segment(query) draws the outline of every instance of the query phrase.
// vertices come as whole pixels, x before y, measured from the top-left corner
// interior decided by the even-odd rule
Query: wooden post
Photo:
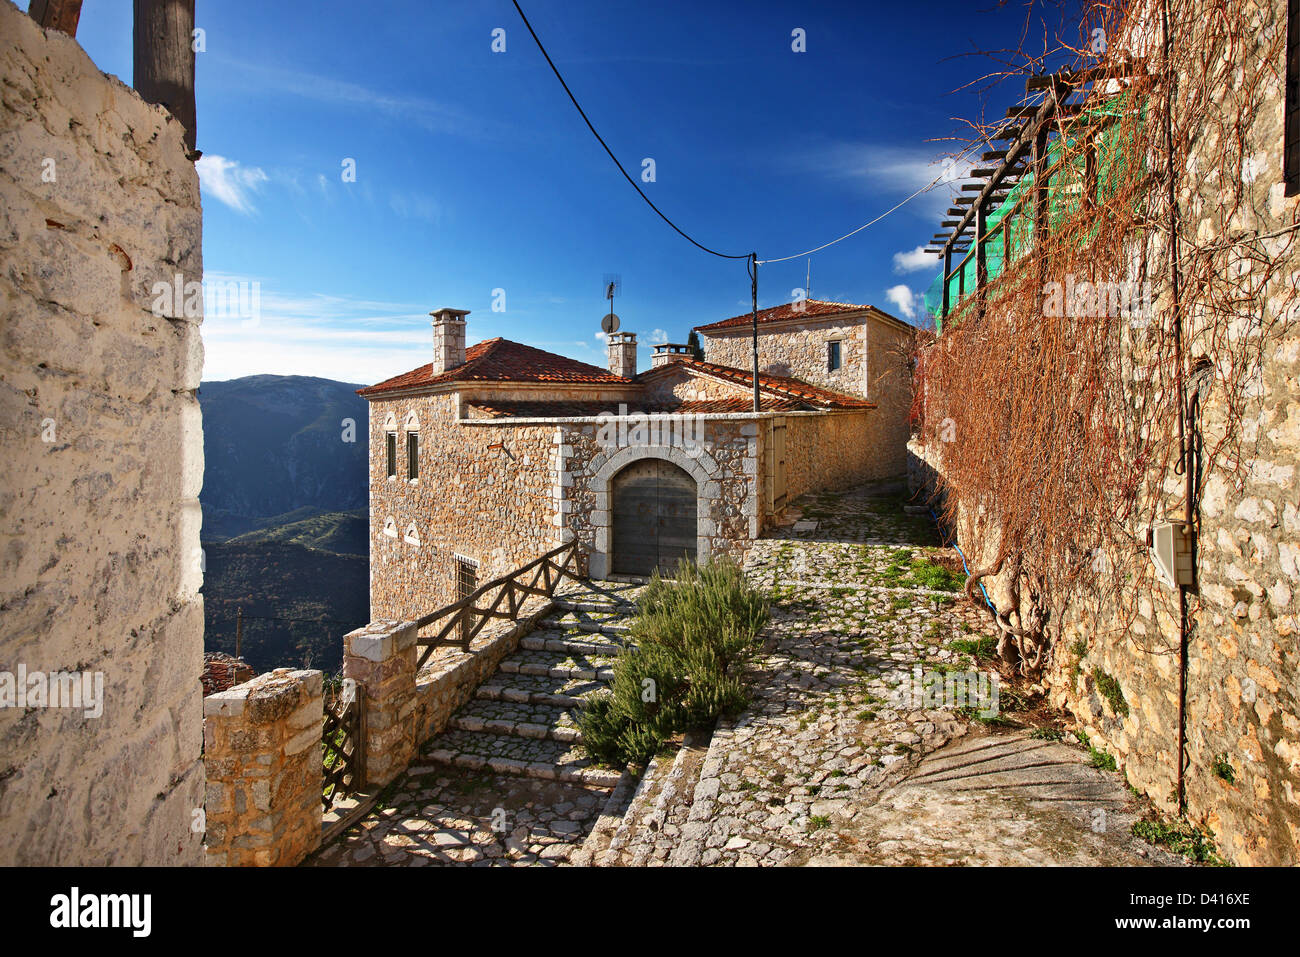
[[[945,248],[943,258],[943,288],[942,311],[942,318],[946,320],[950,310],[950,290],[952,249],[950,243]]]
[[[134,51],[133,55],[134,87],[146,101],[166,107],[185,128],[185,144],[192,157],[196,159],[195,53],[193,47],[194,15],[194,0],[134,0]]]
[[[31,0],[28,12],[30,17],[43,28],[58,30],[75,38],[83,0]]]
[[[980,317],[984,315],[988,280],[985,243],[987,236],[987,200],[977,206],[976,223],[975,255],[976,263],[976,294],[979,300],[978,308]]]

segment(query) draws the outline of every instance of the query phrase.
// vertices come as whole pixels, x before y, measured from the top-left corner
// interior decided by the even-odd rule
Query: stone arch
[[[381,532],[386,536],[393,538],[398,538],[398,532],[396,522],[394,517],[390,515],[386,519]]]
[[[415,522],[411,522],[407,527],[403,536],[403,541],[416,547],[420,546],[420,539],[417,527]]]
[[[418,416],[415,410],[411,410],[404,418],[403,427],[405,431],[419,431],[419,421]]]
[[[589,570],[593,579],[610,575],[612,542],[611,483],[614,477],[633,462],[644,459],[663,459],[679,467],[695,480],[697,487],[697,560],[702,561],[709,557],[713,530],[712,507],[719,494],[719,486],[714,477],[717,473],[717,463],[708,452],[699,447],[694,455],[676,447],[626,447],[593,459],[590,487],[595,494],[596,507],[590,515],[595,534],[594,550],[590,558]]]
[[[395,412],[389,411],[384,420],[383,427],[383,431],[388,432],[396,432],[398,427],[397,422],[397,418]]]

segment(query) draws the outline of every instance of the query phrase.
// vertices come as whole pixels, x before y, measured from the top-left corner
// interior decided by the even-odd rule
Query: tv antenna
[[[619,317],[614,312],[614,298],[621,290],[621,278],[617,275],[607,273],[604,279],[604,295],[610,304],[608,313],[603,318],[601,322],[601,330],[608,335],[618,332],[620,325]]]

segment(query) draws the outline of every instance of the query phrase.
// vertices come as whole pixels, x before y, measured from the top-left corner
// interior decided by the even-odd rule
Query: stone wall
[[[370,406],[370,565],[372,618],[412,620],[456,600],[456,554],[477,561],[480,585],[529,561],[559,544],[554,523],[554,428],[542,426],[458,425],[458,394],[442,394],[371,400]],[[414,483],[406,479],[405,434],[413,426],[420,432],[419,477]],[[398,431],[398,475],[386,478],[385,432]]]
[[[1295,473],[1300,456],[1300,344],[1295,315],[1277,316],[1277,303],[1291,301],[1289,290],[1300,284],[1300,257],[1290,250],[1275,289],[1264,289],[1257,302],[1242,304],[1243,318],[1232,335],[1259,338],[1257,385],[1240,420],[1230,414],[1220,388],[1211,386],[1202,401],[1200,423],[1205,447],[1212,448],[1232,429],[1239,429],[1244,453],[1241,470],[1216,469],[1200,477],[1197,589],[1190,594],[1186,719],[1187,747],[1186,794],[1189,817],[1212,828],[1224,853],[1237,864],[1295,864],[1300,862],[1300,648],[1300,514]],[[1113,607],[1075,606],[1058,640],[1048,680],[1051,702],[1071,712],[1094,745],[1115,755],[1130,782],[1168,812],[1177,810],[1179,638],[1178,598],[1174,588],[1159,586],[1121,595],[1120,605],[1137,613],[1118,630]],[[1197,143],[1192,146],[1180,201],[1186,234],[1208,242],[1224,235],[1272,234],[1293,221],[1297,199],[1285,197],[1282,176],[1284,64],[1259,61],[1260,39],[1286,30],[1286,4],[1273,0],[1246,5],[1255,23],[1243,51],[1242,71],[1260,71],[1265,97],[1248,132],[1252,181],[1197,176]],[[916,479],[922,483],[932,470],[942,476],[941,448],[914,444]],[[1176,482],[1160,502],[1147,503],[1146,514],[1180,513],[1181,483]],[[1191,335],[1189,356],[1219,362],[1221,346]],[[1244,204],[1231,223],[1224,222],[1225,188],[1242,188]],[[974,565],[991,554],[997,543],[962,541]],[[1267,334],[1248,318],[1253,309],[1281,322]],[[1289,241],[1283,236],[1259,241],[1276,260]],[[1007,600],[1003,583],[989,582],[991,595],[1005,609]],[[1114,680],[1120,696],[1102,693],[1097,676]],[[1186,315],[1196,315],[1194,291],[1184,305]],[[1158,313],[1169,290],[1154,290]],[[1252,268],[1245,256],[1236,268]]]
[[[323,679],[320,671],[279,669],[204,699],[204,737],[207,778],[207,863],[219,866],[294,866],[318,847],[321,839],[323,768],[322,763]]]
[[[620,432],[599,423],[576,421],[557,430],[556,439],[558,456],[557,513],[566,540],[576,537],[585,553],[590,556],[590,572],[595,578],[609,574],[613,539],[610,482],[616,474],[636,460],[649,457],[665,459],[688,473],[696,482],[699,496],[697,522],[697,561],[714,554],[742,554],[746,544],[760,533],[762,523],[759,425],[751,416],[691,416],[689,438],[697,444],[691,449],[672,437],[672,426],[683,421],[672,416],[651,418],[661,424],[658,433],[645,442],[631,429]],[[696,420],[702,432],[694,433]],[[666,435],[662,423],[670,426]]]
[[[904,469],[899,456],[892,453],[889,425],[877,409],[820,415],[786,415],[786,486],[789,501],[808,492],[841,490],[866,481],[899,478]]]
[[[0,293],[6,315],[0,335],[0,511],[6,518],[0,564],[0,671],[102,673],[103,714],[89,718],[79,709],[4,707],[0,718],[0,865],[201,864],[203,795],[201,674],[203,625],[198,500],[203,470],[200,415],[195,395],[201,373],[200,317],[157,306],[153,282],[202,279],[200,187],[177,122],[95,67],[74,39],[57,32],[46,34],[9,1],[0,2],[0,66],[4,84],[0,134]]]

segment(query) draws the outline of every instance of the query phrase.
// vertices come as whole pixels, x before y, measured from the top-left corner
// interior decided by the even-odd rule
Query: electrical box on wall
[[[1147,534],[1153,561],[1160,575],[1170,587],[1194,585],[1192,534],[1187,523],[1180,521],[1165,521],[1153,525]]]

